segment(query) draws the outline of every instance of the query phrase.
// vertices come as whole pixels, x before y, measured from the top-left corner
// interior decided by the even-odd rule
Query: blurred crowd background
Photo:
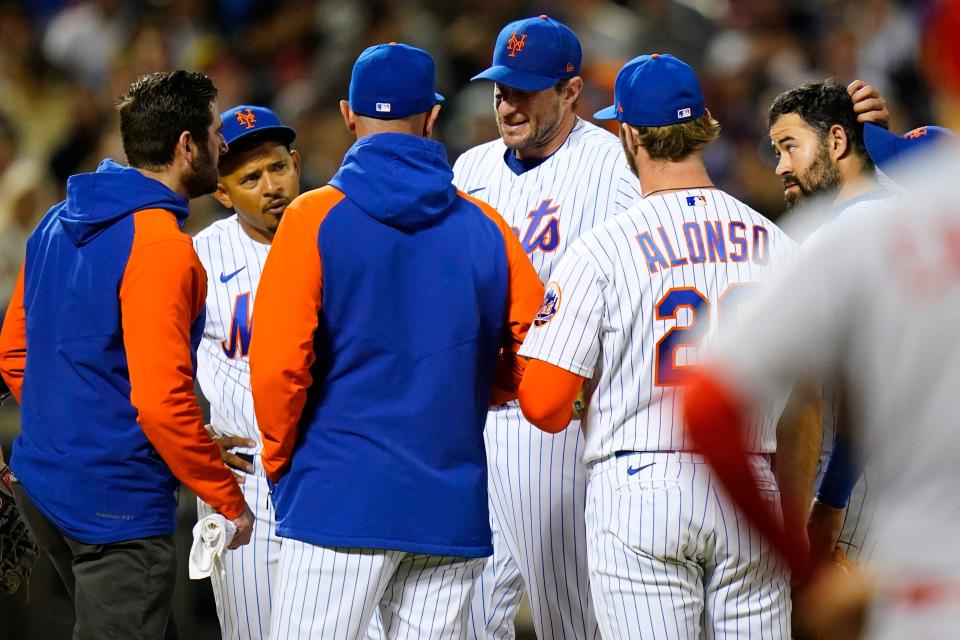
[[[642,53],[671,53],[689,62],[701,77],[709,108],[724,128],[719,142],[708,149],[705,158],[713,178],[724,189],[774,218],[782,209],[782,186],[771,170],[765,113],[775,94],[804,82],[832,77],[844,84],[858,78],[875,86],[888,102],[895,132],[932,122],[958,128],[960,115],[960,0],[557,0],[546,2],[515,0],[367,0],[0,0],[0,308],[8,301],[21,262],[25,240],[46,209],[61,198],[68,175],[93,170],[103,156],[123,160],[113,102],[140,73],[180,67],[207,72],[219,88],[222,110],[241,103],[268,105],[299,132],[295,146],[303,153],[303,189],[321,186],[332,176],[353,139],[342,124],[337,101],[346,97],[352,62],[367,45],[392,41],[408,42],[432,52],[438,64],[438,90],[447,97],[436,137],[448,146],[451,164],[463,150],[496,137],[491,83],[469,83],[470,77],[489,65],[498,30],[510,20],[546,13],[570,25],[583,43],[585,91],[577,111],[584,118],[611,102],[614,74],[626,60]],[[49,565],[39,568],[28,610],[23,596],[0,599],[1,639],[68,637],[72,615],[63,598],[48,597]],[[213,602],[206,582],[178,589],[178,608],[185,638],[217,637]],[[228,212],[209,196],[193,202],[188,231],[195,232]],[[0,414],[0,441],[8,454],[17,411],[8,406]],[[192,526],[192,498],[183,497],[185,530]]]

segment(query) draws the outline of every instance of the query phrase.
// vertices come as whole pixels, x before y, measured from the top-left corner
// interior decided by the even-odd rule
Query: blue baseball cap
[[[579,40],[569,27],[545,15],[511,22],[501,30],[496,43],[491,67],[472,78],[472,80],[490,80],[512,88],[524,91],[541,91],[556,85],[559,81],[569,79],[579,74],[582,56]]]
[[[435,91],[435,61],[427,51],[407,45],[391,42],[370,47],[362,52],[353,66],[349,91],[349,103],[352,110],[359,115],[385,120],[402,118],[428,111],[438,103],[444,101],[444,97]]]
[[[222,135],[230,148],[243,140],[243,146],[247,146],[246,141],[253,143],[260,140],[276,140],[286,145],[291,144],[296,137],[295,130],[282,124],[279,118],[275,112],[265,107],[249,105],[240,105],[222,113],[220,117],[223,124]]]
[[[955,137],[952,131],[946,128],[932,125],[920,127],[899,136],[879,126],[869,123],[864,123],[864,138],[868,153],[875,163],[886,172],[898,170],[915,154],[929,148],[937,143]]]
[[[698,78],[691,67],[680,59],[668,54],[650,54],[637,57],[625,64],[616,77],[614,88],[614,105],[594,113],[594,118],[601,120],[618,120],[623,123],[638,126],[664,126],[685,122],[701,116],[705,113],[704,97]]]

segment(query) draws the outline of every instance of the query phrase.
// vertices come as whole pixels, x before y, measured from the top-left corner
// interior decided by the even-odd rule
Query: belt
[[[664,454],[693,453],[699,453],[691,450],[655,450],[651,451],[643,450],[619,450],[614,452],[615,458],[620,458],[631,455],[638,454]]]
[[[232,452],[234,455],[251,464],[255,464],[254,463],[255,456],[252,454],[236,452]],[[232,468],[243,473],[243,470],[229,464],[226,465]]]
[[[626,456],[638,454],[699,454],[699,452],[688,450],[655,450],[651,451],[639,450],[619,450],[614,452],[614,456],[619,459]],[[768,462],[772,462],[773,454],[767,453],[758,453],[748,452],[748,455],[759,456]]]

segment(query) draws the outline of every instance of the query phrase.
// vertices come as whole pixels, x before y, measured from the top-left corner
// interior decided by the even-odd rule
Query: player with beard
[[[248,543],[254,519],[241,491],[205,430],[194,390],[194,352],[201,333],[206,281],[189,237],[180,228],[189,213],[188,200],[213,191],[217,184],[217,162],[226,149],[216,108],[216,87],[203,73],[155,72],[137,79],[118,103],[122,143],[129,167],[106,158],[95,172],[69,177],[66,199],[49,210],[27,242],[25,260],[0,332],[0,372],[21,407],[22,434],[14,441],[12,466],[23,485],[14,485],[25,518],[55,567],[76,608],[75,638],[169,638],[177,635],[171,612],[177,562],[174,536],[180,481],[238,527],[230,548]]]
[[[878,182],[876,169],[865,143],[863,121],[872,121],[885,124],[888,116],[882,100],[869,86],[858,81],[849,88],[829,80],[803,85],[779,95],[771,106],[768,119],[771,142],[778,157],[777,174],[783,180],[785,203],[791,209],[814,197],[832,198],[834,218],[869,215],[895,196]],[[868,532],[874,517],[875,497],[868,494],[869,469],[864,469],[858,480],[849,456],[849,444],[845,434],[846,410],[840,381],[826,381],[822,400],[823,429],[817,495],[812,506],[808,529],[812,553],[822,560],[838,550],[856,563],[866,563],[872,553],[873,539]],[[806,243],[816,243],[817,232]]]
[[[546,15],[511,22],[501,30],[494,48],[492,65],[472,79],[492,81],[495,115],[501,137],[464,152],[453,167],[457,188],[493,205],[512,227],[544,284],[568,246],[581,234],[640,200],[639,184],[628,166],[616,136],[580,118],[575,110],[582,90],[580,42],[570,28]],[[514,619],[524,591],[528,593],[538,638],[596,638],[598,633],[588,582],[585,521],[586,472],[581,462],[585,440],[577,417],[575,426],[558,435],[545,434],[525,420],[516,401],[494,407],[488,414],[484,436],[487,449],[491,521],[494,538],[494,555],[487,563],[471,604],[470,635],[476,638],[514,638]]]
[[[213,196],[234,214],[209,226],[194,237],[194,246],[207,274],[205,326],[198,352],[197,380],[211,407],[211,428],[226,463],[237,471],[244,493],[256,516],[252,544],[224,558],[224,573],[214,572],[210,575],[223,637],[241,640],[267,637],[270,626],[271,598],[281,541],[275,534],[276,522],[265,474],[259,457],[262,445],[250,391],[249,348],[252,335],[252,313],[260,275],[281,218],[290,202],[300,193],[300,154],[291,147],[297,133],[283,124],[275,113],[262,106],[240,105],[220,115],[229,151],[220,158],[219,179]],[[199,520],[215,512],[210,506],[198,499]]]

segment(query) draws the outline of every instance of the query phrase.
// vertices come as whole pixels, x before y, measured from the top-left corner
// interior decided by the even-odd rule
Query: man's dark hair
[[[853,102],[845,87],[831,79],[820,82],[805,84],[778,95],[770,108],[768,120],[768,130],[781,117],[788,114],[796,114],[825,141],[831,126],[838,125],[843,128],[853,151],[859,158],[862,170],[867,171],[874,169],[874,164],[865,146],[862,124],[858,122],[853,106]]]
[[[211,108],[218,92],[209,77],[202,73],[178,70],[152,73],[139,77],[118,101],[116,106],[119,112],[122,144],[130,166],[154,170],[163,169],[171,164],[179,137],[183,131],[189,131],[197,144],[206,144],[208,140],[208,128],[215,116]]]

